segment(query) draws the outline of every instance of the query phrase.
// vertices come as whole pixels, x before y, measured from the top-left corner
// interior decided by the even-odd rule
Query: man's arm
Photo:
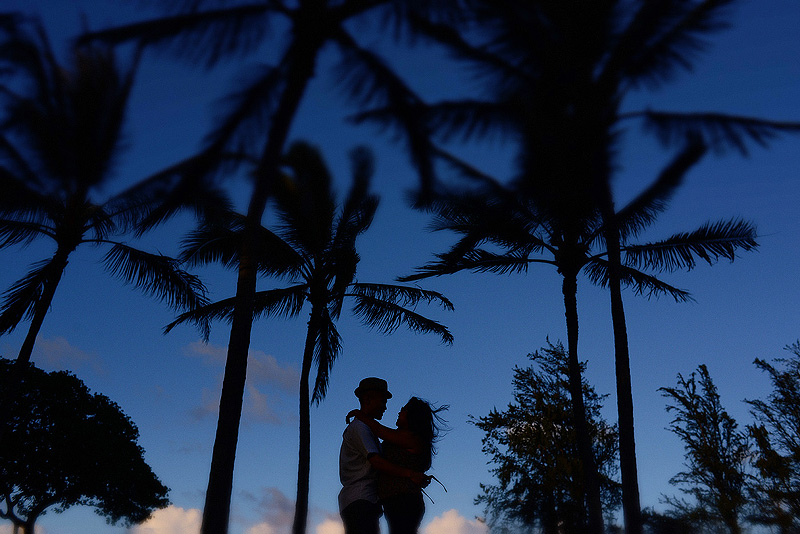
[[[377,454],[372,454],[368,456],[368,460],[375,469],[393,477],[402,478],[408,478],[417,485],[424,488],[428,486],[432,478],[423,473],[414,471],[410,469],[404,468],[390,462],[384,458]]]

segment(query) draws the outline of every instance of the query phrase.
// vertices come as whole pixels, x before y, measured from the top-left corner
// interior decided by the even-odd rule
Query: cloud
[[[199,421],[210,416],[216,416],[218,410],[220,398],[219,387],[216,391],[208,388],[202,388],[201,395],[201,405],[194,408],[190,411],[192,418]]]
[[[424,534],[488,534],[488,528],[485,523],[478,520],[469,520],[459,514],[455,509],[451,509],[440,516],[434,518],[423,530]]]
[[[244,534],[285,534],[291,531],[291,524],[285,525],[282,529],[266,521],[248,527]],[[314,530],[315,534],[344,534],[344,529],[342,521],[329,517],[316,526]],[[311,531],[310,527],[308,530]]]
[[[41,367],[54,370],[67,369],[74,370],[87,367],[98,373],[103,373],[104,369],[100,359],[97,355],[82,350],[73,346],[63,337],[58,337],[51,339],[40,338],[37,338],[31,358]]]
[[[255,385],[266,385],[274,387],[286,393],[293,394],[297,393],[299,382],[299,370],[291,364],[282,364],[273,356],[257,350],[250,350],[248,364],[248,380]],[[189,356],[200,357],[204,365],[219,367],[224,367],[227,355],[227,347],[205,343],[197,340],[184,348],[184,353]]]
[[[261,422],[275,424],[280,424],[285,420],[271,408],[267,395],[262,393],[254,386],[248,384],[245,399],[245,404],[243,408],[243,413],[246,420],[256,422]]]
[[[344,534],[344,528],[341,520],[334,519],[329,517],[320,524],[316,526],[315,533],[318,534]]]
[[[265,353],[261,351],[255,351],[251,350],[249,353],[249,372],[248,377],[252,379],[255,383],[272,385],[287,393],[296,394],[299,386],[300,378],[299,371],[293,366],[289,364],[285,365],[281,365],[274,356]]]
[[[281,490],[275,487],[266,487],[261,490],[261,495],[256,495],[250,492],[242,492],[243,497],[252,502],[261,515],[261,522],[252,528],[264,528],[269,525],[270,531],[263,530],[264,533],[273,534],[286,532],[290,532],[293,521],[295,510],[295,504],[294,500],[285,495]],[[261,534],[262,530],[254,531]],[[247,534],[251,534],[249,530]]]
[[[5,523],[0,526],[0,534],[14,534],[13,526],[11,523]],[[34,527],[35,534],[46,534],[46,530],[42,527],[36,524]],[[21,528],[20,531],[21,533]]]
[[[188,509],[184,509],[179,507],[171,506],[154,512],[150,519],[141,525],[136,526],[132,530],[132,534],[194,534],[199,533],[201,524],[202,515],[200,510],[194,508]]]
[[[277,529],[273,526],[267,523],[260,523],[248,528],[245,532],[245,534],[278,534]]]
[[[275,395],[262,391],[265,389],[278,395],[297,394],[300,373],[290,364],[282,365],[275,357],[259,351],[249,351],[247,382],[243,410],[243,424],[256,423],[282,424],[295,420],[294,411],[280,413],[274,409],[274,405],[279,404]],[[223,347],[197,341],[185,347],[184,352],[187,356],[200,358],[204,365],[214,367],[224,367],[228,351]],[[218,414],[221,385],[220,377],[220,386],[214,389],[202,388],[201,404],[191,410],[191,416],[198,421]]]

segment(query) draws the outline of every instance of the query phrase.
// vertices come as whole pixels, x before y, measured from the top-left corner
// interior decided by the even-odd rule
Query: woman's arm
[[[407,430],[392,429],[383,425],[374,419],[366,416],[360,410],[356,409],[348,413],[347,418],[348,422],[353,417],[354,417],[365,423],[376,436],[383,440],[414,452],[418,451],[422,448],[419,438],[411,432]]]
[[[379,455],[376,454],[368,456],[368,460],[375,469],[393,477],[402,478],[408,478],[417,485],[423,488],[428,486],[432,478],[424,473],[414,471],[410,469],[404,468],[392,463]]]

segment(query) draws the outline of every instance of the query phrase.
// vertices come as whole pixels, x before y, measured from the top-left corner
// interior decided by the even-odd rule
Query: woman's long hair
[[[443,431],[447,430],[446,425],[446,421],[438,414],[446,410],[450,407],[446,405],[435,408],[428,402],[416,397],[411,397],[404,407],[406,413],[408,425],[408,429],[422,440],[424,448],[422,455],[425,461],[425,470],[429,469],[432,463],[432,459],[436,452],[435,443],[439,438]]]

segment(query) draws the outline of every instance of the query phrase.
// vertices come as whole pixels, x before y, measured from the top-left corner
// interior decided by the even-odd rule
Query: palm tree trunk
[[[312,367],[316,336],[318,331],[317,322],[318,324],[317,313],[312,310],[307,333],[301,370],[300,388],[299,433],[299,450],[297,492],[295,514],[292,530],[293,534],[306,534],[309,490],[310,466],[310,389],[309,385],[310,373]]]
[[[41,328],[46,315],[50,308],[54,295],[68,263],[69,256],[76,247],[75,246],[64,249],[59,248],[56,252],[47,268],[49,272],[41,295],[35,306],[34,313],[28,332],[17,357],[17,363],[21,365],[29,363],[34,345]]]
[[[563,275],[562,291],[564,300],[567,330],[568,346],[569,385],[572,404],[573,417],[576,430],[578,450],[582,466],[582,473],[584,493],[588,516],[588,534],[603,534],[603,517],[598,474],[587,423],[583,395],[581,371],[577,348],[578,338],[577,273]]]
[[[611,308],[615,353],[615,365],[619,434],[620,462],[624,522],[626,534],[642,534],[643,528],[639,493],[637,464],[635,446],[633,403],[629,348],[624,308],[621,291],[620,277],[617,269],[621,264],[619,234],[615,227],[610,227],[606,234],[606,241],[610,268],[609,285],[611,300]]]
[[[241,250],[234,316],[231,328],[217,427],[200,534],[226,534],[228,530],[235,458],[246,376],[247,361],[251,335],[257,275],[252,252],[255,248],[255,231],[246,231]],[[267,136],[267,140],[257,173],[258,178],[248,207],[247,220],[250,229],[260,226],[273,183],[279,172],[279,166],[288,132],[306,87],[314,72],[314,65],[318,48],[308,47],[308,43],[303,43],[305,54],[297,54],[287,73],[287,81]],[[293,49],[299,48],[295,42]]]

